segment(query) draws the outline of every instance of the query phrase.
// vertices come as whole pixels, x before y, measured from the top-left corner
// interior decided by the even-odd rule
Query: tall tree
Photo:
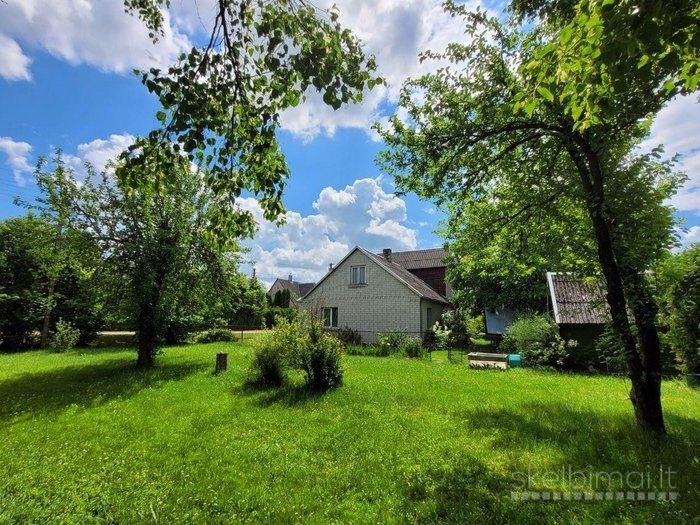
[[[136,143],[125,156],[125,169],[118,172],[133,188],[143,182],[138,167],[156,157],[166,164],[173,158],[157,155],[163,144],[172,144],[175,152],[184,152],[205,171],[204,182],[214,194],[225,197],[232,205],[243,190],[251,191],[258,196],[266,219],[275,220],[284,213],[281,196],[289,171],[276,136],[282,111],[300,104],[309,89],[321,94],[324,102],[336,109],[344,103],[360,101],[364,91],[382,81],[371,74],[375,67],[374,59],[365,57],[358,39],[340,25],[335,7],[323,11],[306,0],[218,0],[209,40],[205,45],[194,47],[165,71],[155,68],[139,73],[145,86],[159,98],[162,108],[155,114],[161,125]],[[224,236],[251,235],[254,225],[251,214],[228,204],[212,210],[211,230]],[[169,6],[170,0],[124,0],[127,11],[138,15],[150,30],[154,41],[161,35],[164,21],[163,10]],[[175,172],[164,166],[164,173]]]
[[[668,79],[680,79],[685,75],[684,60],[665,60],[664,50],[652,55],[640,54],[649,47],[617,48],[627,37],[628,28],[657,24],[678,24],[673,31],[694,36],[687,45],[698,49],[696,36],[698,3],[679,1],[674,16],[654,18],[654,11],[628,9],[628,2],[590,0],[552,2],[515,2],[529,16],[537,5],[546,11],[536,22],[503,24],[481,11],[470,12],[463,6],[447,4],[451,14],[465,18],[466,43],[452,43],[444,53],[426,53],[426,57],[450,60],[451,66],[406,84],[400,103],[410,116],[406,123],[395,116],[383,134],[389,148],[382,156],[385,167],[394,174],[400,186],[425,197],[443,200],[477,197],[494,179],[519,177],[530,186],[566,187],[568,197],[577,198],[587,213],[607,291],[606,297],[614,328],[623,343],[632,386],[630,396],[639,428],[658,433],[665,432],[660,393],[661,375],[659,339],[655,320],[657,309],[643,277],[651,258],[627,237],[632,233],[652,255],[671,245],[669,215],[658,200],[657,186],[645,187],[645,177],[628,155],[631,148],[647,133],[650,120],[676,92],[697,87],[691,80],[686,84],[669,86]],[[570,40],[579,43],[575,55],[559,56]],[[654,204],[649,211],[635,207],[645,203]],[[611,26],[601,20],[617,20],[620,26]],[[645,224],[634,224],[634,217],[644,218]],[[595,93],[594,97],[583,96],[589,90]]]
[[[141,167],[140,177],[147,179],[145,185],[137,189],[125,189],[109,173],[96,174],[89,165],[87,178],[79,184],[72,171],[61,162],[59,153],[57,164],[63,169],[43,172],[42,176],[48,178],[55,174],[54,183],[66,187],[61,191],[70,197],[68,219],[72,227],[87,233],[98,242],[102,253],[102,285],[112,289],[111,294],[116,303],[123,303],[128,316],[134,321],[138,338],[137,367],[148,368],[154,365],[158,342],[165,337],[169,325],[188,302],[188,295],[197,288],[197,281],[220,274],[220,248],[236,249],[236,243],[230,240],[224,245],[209,232],[209,211],[221,203],[212,194],[200,185],[199,174],[190,172],[191,166],[187,158],[171,151],[163,151],[158,155],[174,157],[168,165],[177,173],[162,173],[163,162],[151,160]]]

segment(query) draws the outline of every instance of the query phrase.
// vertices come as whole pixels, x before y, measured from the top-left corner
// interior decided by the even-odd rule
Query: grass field
[[[233,523],[237,522],[368,523],[407,522],[503,523],[693,523],[700,515],[700,394],[677,381],[663,383],[663,398],[669,435],[662,444],[644,438],[635,429],[625,379],[566,375],[528,370],[476,371],[439,359],[414,361],[398,358],[345,357],[345,385],[323,396],[311,396],[298,387],[264,391],[247,390],[241,385],[252,353],[247,342],[169,348],[158,359],[159,369],[140,373],[131,368],[135,353],[123,350],[91,350],[52,355],[41,351],[0,356],[0,523]],[[672,468],[671,480],[679,497],[674,501],[514,501],[510,493],[520,489],[529,468],[531,490],[595,490],[590,480],[579,486],[580,477],[567,478],[569,469],[585,473],[619,472],[626,484],[615,481],[601,490],[627,490],[649,474],[648,489],[660,491],[658,468]],[[213,377],[214,354],[222,349],[230,353],[230,371]]]

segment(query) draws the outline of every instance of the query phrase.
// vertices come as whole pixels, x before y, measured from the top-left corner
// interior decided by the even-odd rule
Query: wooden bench
[[[468,354],[469,362],[469,366],[473,368],[493,368],[508,369],[508,361],[507,354],[476,352],[472,352]]]

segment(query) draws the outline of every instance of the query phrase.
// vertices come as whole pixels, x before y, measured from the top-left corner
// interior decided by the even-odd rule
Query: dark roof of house
[[[442,267],[446,266],[445,260],[447,256],[447,251],[442,248],[433,248],[429,249],[408,251],[396,252],[392,251],[391,256],[392,262],[396,263],[409,270],[416,269]],[[383,254],[377,254],[378,256],[383,257]]]
[[[360,248],[366,255],[393,274],[402,281],[419,294],[421,297],[442,303],[449,304],[448,300],[437,292],[424,281],[413,274],[405,267],[393,259],[394,254],[392,252],[392,260],[391,262],[381,255],[373,254]],[[405,253],[412,253],[410,252],[402,252]]]
[[[294,294],[298,297],[304,296],[314,287],[316,283],[302,283],[295,281],[290,281],[289,279],[285,279],[277,278],[273,284],[270,289],[271,290],[275,283],[279,283],[282,288],[290,291],[290,293]]]
[[[610,319],[606,307],[603,284],[599,282],[589,282],[577,277],[567,274],[547,272],[548,286],[556,324],[604,324]]]
[[[437,302],[445,304],[449,304],[448,300],[433,289],[424,281],[414,275],[401,265],[395,262],[389,262],[381,255],[374,254],[358,246],[356,246],[323,277],[305,294],[301,296],[302,298],[309,294],[313,289],[318,286],[344,262],[351,254],[358,250],[365,254],[368,258],[384,268],[416,293],[421,297]]]

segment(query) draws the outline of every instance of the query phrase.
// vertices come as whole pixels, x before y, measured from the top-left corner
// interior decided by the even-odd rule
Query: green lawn
[[[168,348],[158,360],[159,369],[141,374],[131,368],[134,352],[94,350],[59,355],[39,352],[0,356],[0,522],[131,523],[224,523],[239,522],[368,523],[409,522],[504,523],[691,522],[700,515],[700,394],[677,381],[664,383],[663,400],[670,434],[660,445],[642,438],[635,429],[625,379],[542,373],[530,370],[476,371],[441,360],[414,361],[398,358],[345,357],[345,385],[323,396],[309,396],[300,389],[250,391],[241,387],[251,352],[244,342]],[[529,469],[536,476],[531,489],[571,489],[566,479],[542,482],[541,473],[570,469],[585,472],[650,473],[656,490],[659,466],[672,467],[677,501],[513,501],[510,496]],[[213,377],[214,354],[224,348],[230,353],[230,371]]]

